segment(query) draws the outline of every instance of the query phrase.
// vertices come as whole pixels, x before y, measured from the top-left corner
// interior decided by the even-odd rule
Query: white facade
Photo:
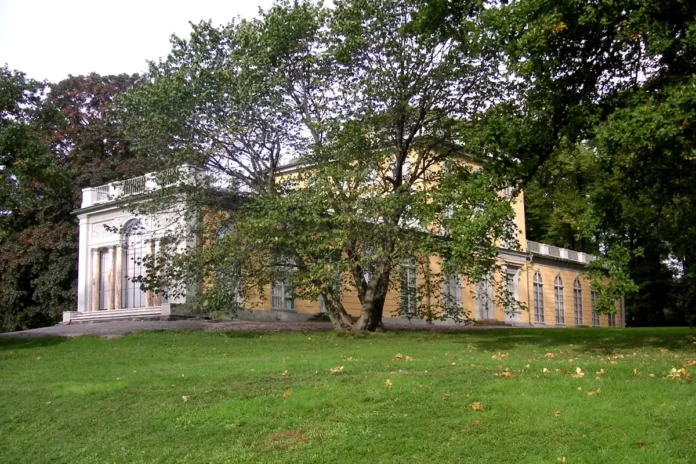
[[[144,194],[157,188],[152,174],[125,181],[137,186],[124,191],[123,183],[114,183],[99,187],[83,189],[82,208],[76,212],[79,222],[78,298],[76,312],[64,313],[64,323],[79,319],[92,320],[116,316],[116,311],[122,311],[124,316],[161,314],[164,301],[160,295],[141,290],[140,285],[131,278],[146,274],[143,257],[157,255],[162,238],[185,226],[183,216],[176,211],[144,216],[135,215],[123,202],[124,197]],[[184,301],[170,301],[177,304]]]

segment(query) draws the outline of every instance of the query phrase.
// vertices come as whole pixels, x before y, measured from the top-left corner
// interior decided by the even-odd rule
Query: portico
[[[78,309],[64,314],[64,321],[110,319],[120,316],[157,315],[162,313],[163,297],[155,292],[142,290],[138,277],[147,275],[146,258],[158,256],[162,239],[172,230],[181,225],[178,215],[163,213],[147,216],[134,215],[124,204],[123,196],[147,193],[149,176],[143,176],[140,182],[130,182],[131,186],[126,195],[121,187],[110,184],[100,187],[84,189],[82,207],[76,213],[80,222],[78,289]],[[107,195],[102,192],[117,192],[117,195]],[[136,192],[132,185],[143,186]]]

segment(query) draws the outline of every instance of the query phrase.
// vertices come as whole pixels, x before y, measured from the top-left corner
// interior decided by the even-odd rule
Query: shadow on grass
[[[0,351],[5,351],[32,348],[36,348],[52,346],[66,342],[68,339],[64,337],[41,336],[39,337],[24,338],[10,337],[0,337]]]
[[[696,342],[696,331],[685,329],[516,329],[512,330],[496,330],[454,334],[442,334],[456,343],[474,344],[478,347],[492,351],[510,350],[525,345],[534,345],[548,349],[560,347],[568,348],[572,344],[572,349],[577,352],[585,352],[594,354],[611,353],[615,350],[644,348],[648,347],[675,350],[684,349]],[[475,336],[475,340],[471,340],[471,336]]]

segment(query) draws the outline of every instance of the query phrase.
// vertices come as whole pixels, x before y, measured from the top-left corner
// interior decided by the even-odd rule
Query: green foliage
[[[77,221],[71,212],[80,206],[82,188],[142,173],[149,160],[136,160],[123,135],[112,108],[117,94],[135,85],[138,76],[87,76],[71,77],[57,84],[48,85],[27,79],[22,73],[11,71],[5,67],[0,72],[0,330],[15,330],[54,324],[58,321],[62,312],[75,310],[77,271]]]
[[[696,10],[695,3],[681,0],[592,2],[527,0],[493,5],[485,15],[498,38],[515,97],[503,105],[494,105],[477,129],[480,151],[494,157],[505,155],[496,167],[525,183],[529,238],[592,253],[626,250],[631,260],[609,268],[624,269],[637,285],[619,286],[626,290],[637,287],[638,293],[628,295],[629,320],[636,324],[665,324],[665,309],[671,310],[673,323],[684,323],[689,314],[696,314],[696,294],[686,288],[693,288],[692,258],[694,178],[693,98],[694,94]],[[668,289],[673,284],[686,290],[678,295]]]
[[[172,166],[185,162],[199,169],[198,182],[193,188],[185,188],[187,226],[175,240],[183,245],[198,237],[213,237],[222,219],[232,225],[229,239],[206,242],[169,257],[167,288],[180,294],[197,282],[206,281],[200,304],[215,312],[224,301],[216,286],[230,287],[221,273],[210,279],[214,270],[227,263],[243,263],[240,277],[247,292],[257,293],[274,281],[288,281],[294,296],[315,300],[322,296],[336,327],[370,331],[380,328],[386,292],[399,287],[401,264],[416,258],[425,278],[419,286],[418,315],[435,318],[433,306],[442,292],[445,274],[430,270],[430,256],[447,261],[446,270],[472,281],[486,278],[494,272],[497,241],[515,242],[509,203],[497,194],[502,182],[490,172],[472,172],[459,127],[475,118],[497,92],[495,59],[482,52],[485,41],[476,7],[461,20],[461,35],[454,38],[443,35],[423,36],[425,1],[338,1],[331,11],[307,2],[279,2],[257,20],[234,22],[218,29],[205,22],[194,26],[190,40],[173,39],[173,49],[167,60],[151,66],[147,85],[126,97],[128,125],[143,150],[159,154]],[[181,204],[182,196],[164,192],[149,202],[132,205],[136,209],[155,211]],[[356,293],[363,309],[358,320],[353,322],[343,306],[337,284]],[[148,285],[164,287],[154,275]],[[293,170],[280,168],[292,160]],[[222,215],[211,222],[212,210]]]

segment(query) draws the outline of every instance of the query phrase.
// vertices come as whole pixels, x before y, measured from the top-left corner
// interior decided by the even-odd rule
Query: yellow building
[[[82,207],[76,212],[80,222],[78,295],[78,310],[64,313],[64,322],[149,316],[168,316],[177,304],[186,302],[186,297],[165,301],[157,295],[143,291],[128,278],[145,269],[137,264],[147,253],[157,253],[160,239],[177,226],[181,218],[164,213],[150,217],[136,217],[122,205],[121,197],[143,194],[157,187],[154,174],[94,188],[84,189]],[[583,253],[526,240],[524,197],[521,193],[517,198],[511,199],[521,250],[500,248],[498,256],[502,275],[495,276],[524,310],[506,310],[489,283],[473,284],[452,276],[446,281],[444,292],[474,320],[480,323],[543,327],[564,326],[569,327],[586,326],[607,327],[624,326],[624,309],[622,303],[616,315],[596,315],[593,310],[594,294],[583,274],[586,266],[594,257]],[[323,302],[287,298],[288,291],[284,282],[278,282],[266,288],[264,298],[253,297],[253,311],[241,313],[239,318],[270,320],[299,320],[306,319],[323,311]],[[384,318],[394,317],[400,302],[406,311],[414,303],[413,296],[419,277],[413,268],[406,265],[402,267],[405,282],[412,288],[391,290],[385,302]],[[345,288],[342,292],[344,308],[352,315],[359,316],[360,304],[355,289]],[[440,265],[434,258],[430,264],[436,268]],[[437,323],[449,323],[446,319]]]

